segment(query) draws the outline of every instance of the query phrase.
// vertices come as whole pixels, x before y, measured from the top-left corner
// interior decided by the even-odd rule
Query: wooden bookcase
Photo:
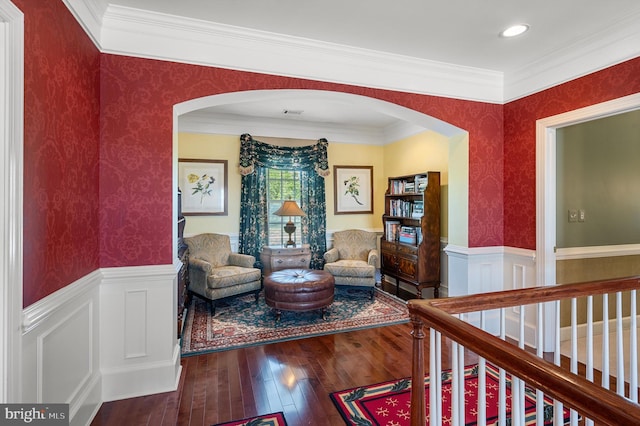
[[[422,298],[422,288],[434,288],[434,298],[439,296],[440,273],[440,172],[425,172],[416,174],[388,178],[388,186],[384,199],[385,211],[383,217],[383,235],[381,239],[381,271],[384,282],[395,285],[397,296],[402,282],[415,286],[418,298]]]

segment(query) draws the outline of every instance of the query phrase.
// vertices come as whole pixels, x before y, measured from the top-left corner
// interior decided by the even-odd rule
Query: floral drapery
[[[250,134],[242,134],[241,139],[240,157],[241,189],[239,252],[259,257],[263,246],[268,244],[267,169],[294,170],[301,172],[301,189],[302,197],[300,206],[306,215],[301,218],[303,243],[309,243],[311,252],[310,268],[319,270],[323,265],[323,254],[326,250],[326,209],[324,177],[329,174],[327,155],[328,142],[325,138],[319,139],[315,145],[296,147],[277,146],[254,140]]]

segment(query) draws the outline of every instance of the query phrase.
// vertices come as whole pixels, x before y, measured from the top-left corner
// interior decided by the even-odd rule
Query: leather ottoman
[[[296,269],[287,269],[273,272],[266,276],[263,280],[266,304],[276,309],[276,320],[280,320],[281,310],[292,311],[308,311],[321,309],[323,318],[326,319],[326,308],[333,303],[335,283],[333,276],[329,273],[322,270]]]

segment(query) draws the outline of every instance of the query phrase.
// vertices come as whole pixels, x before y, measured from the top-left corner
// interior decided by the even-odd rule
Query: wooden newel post
[[[426,402],[424,380],[425,375],[424,368],[424,339],[425,335],[423,331],[424,324],[420,317],[416,315],[411,315],[411,321],[413,325],[413,329],[411,333],[413,337],[412,372],[411,403],[411,426],[426,426]]]

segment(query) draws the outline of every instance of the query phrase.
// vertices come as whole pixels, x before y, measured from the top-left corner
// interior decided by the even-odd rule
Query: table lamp
[[[296,225],[292,222],[291,217],[296,216],[305,216],[305,214],[297,204],[295,200],[286,200],[278,210],[274,212],[275,215],[280,216],[289,216],[289,220],[284,227],[284,231],[289,234],[289,239],[285,245],[285,247],[291,246],[296,248],[296,243],[292,239],[292,235],[296,230]]]

